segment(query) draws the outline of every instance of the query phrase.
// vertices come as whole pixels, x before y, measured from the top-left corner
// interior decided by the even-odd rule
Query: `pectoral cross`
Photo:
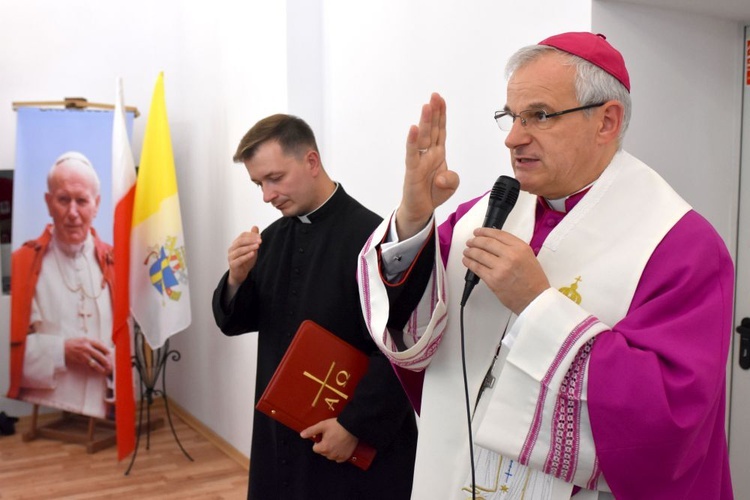
[[[93,314],[87,311],[86,306],[85,300],[86,298],[82,289],[80,299],[79,306],[77,314],[81,320],[82,328],[83,332],[88,333],[87,322],[87,318],[91,317]]]
[[[511,472],[511,470],[513,466],[513,462],[512,459],[508,466],[508,470],[503,474],[506,476],[506,482],[508,482],[513,475]]]

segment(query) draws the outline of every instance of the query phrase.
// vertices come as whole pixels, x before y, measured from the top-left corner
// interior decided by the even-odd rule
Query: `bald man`
[[[99,239],[92,225],[100,205],[100,183],[96,172],[88,159],[80,153],[68,152],[58,158],[49,171],[44,198],[53,224],[47,225],[39,238],[25,243],[12,254],[11,379],[8,397],[98,418],[112,418],[113,397],[111,384],[113,367],[111,338],[112,324],[112,302],[111,289],[114,277],[112,247]]]

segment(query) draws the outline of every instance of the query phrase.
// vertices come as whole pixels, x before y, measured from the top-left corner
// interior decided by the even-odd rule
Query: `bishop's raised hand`
[[[406,165],[402,199],[396,215],[396,227],[401,240],[411,237],[422,229],[428,221],[435,209],[453,195],[459,184],[459,178],[456,173],[448,169],[446,161],[446,102],[438,93],[433,93],[428,104],[423,105],[419,125],[413,125],[408,132],[406,147]]]

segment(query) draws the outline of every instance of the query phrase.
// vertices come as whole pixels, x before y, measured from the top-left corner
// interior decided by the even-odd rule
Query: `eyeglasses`
[[[496,111],[494,117],[500,129],[504,131],[510,131],[517,117],[519,118],[522,126],[525,127],[530,126],[542,130],[549,128],[553,122],[549,119],[573,112],[603,106],[605,102],[600,103],[592,104],[573,108],[553,113],[548,113],[543,110],[526,110],[516,114],[506,111]]]

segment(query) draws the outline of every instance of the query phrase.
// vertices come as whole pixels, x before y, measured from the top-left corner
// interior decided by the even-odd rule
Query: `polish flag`
[[[114,252],[115,286],[113,292],[113,329],[112,338],[115,348],[115,419],[118,460],[121,460],[134,451],[136,439],[135,428],[135,407],[131,355],[131,343],[132,321],[130,315],[129,290],[130,274],[130,238],[136,179],[135,165],[127,133],[122,81],[117,78],[117,96],[115,105],[112,142],[112,178],[113,200],[115,205],[114,228]]]

